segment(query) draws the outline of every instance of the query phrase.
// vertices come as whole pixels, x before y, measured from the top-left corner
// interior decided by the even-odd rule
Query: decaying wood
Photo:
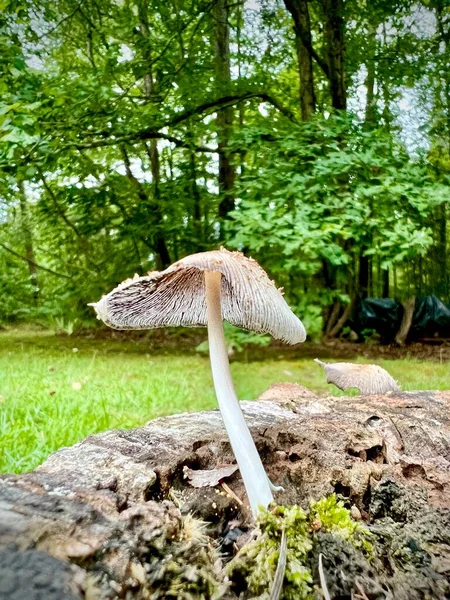
[[[399,346],[404,345],[405,342],[412,324],[413,317],[415,306],[415,297],[413,296],[403,304],[404,311],[401,323],[398,331],[395,337],[395,341]]]
[[[175,541],[182,527],[183,515],[192,514],[209,522],[211,533],[219,537],[227,521],[251,517],[238,471],[227,480],[236,497],[244,499],[242,506],[220,487],[194,489],[184,481],[183,468],[208,470],[234,461],[218,410],[160,418],[138,429],[110,431],[89,437],[72,447],[60,449],[31,474],[0,476],[0,550],[14,548],[23,564],[34,552],[45,552],[61,563],[61,585],[71,577],[70,598],[117,598],[148,598],[156,581],[165,581],[163,552],[176,553]],[[426,548],[430,587],[450,575],[450,392],[429,392],[397,392],[384,396],[341,398],[300,394],[291,402],[295,411],[272,400],[242,403],[243,410],[272,482],[285,488],[276,498],[279,503],[307,506],[310,500],[336,491],[361,519],[375,528],[385,524],[385,517],[414,540],[420,529]],[[399,580],[396,600],[443,596],[400,593],[401,585],[412,585],[412,577]],[[332,597],[335,584],[332,568],[327,566],[327,580]],[[330,566],[335,558],[331,547],[322,550]],[[14,585],[20,587],[20,576]]]

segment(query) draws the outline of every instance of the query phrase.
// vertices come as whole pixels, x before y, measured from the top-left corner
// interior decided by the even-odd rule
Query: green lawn
[[[216,404],[211,379],[208,359],[195,352],[179,353],[149,350],[144,342],[88,340],[84,338],[60,337],[45,333],[17,331],[0,333],[0,472],[21,472],[32,469],[58,448],[73,444],[89,434],[111,428],[127,428],[141,425],[150,419],[166,414],[214,408]],[[317,392],[327,392],[342,395],[336,388],[327,386],[323,372],[311,359],[277,359],[279,353],[274,351],[274,358],[256,362],[233,362],[232,371],[240,400],[255,398],[272,383],[279,381],[298,382]],[[450,387],[450,365],[410,360],[376,361],[397,378],[403,389],[445,389]]]

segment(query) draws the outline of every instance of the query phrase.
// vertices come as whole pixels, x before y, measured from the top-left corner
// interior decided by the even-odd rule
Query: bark
[[[219,206],[219,216],[226,219],[228,215],[234,208],[234,192],[235,170],[231,157],[227,149],[233,124],[233,106],[227,106],[217,111],[216,123],[218,138],[219,172],[218,181],[221,198]],[[229,33],[227,0],[217,0],[213,6],[212,13],[214,25],[214,59],[216,86],[221,93],[227,93],[231,84]]]
[[[309,120],[315,111],[315,97],[312,55],[309,49],[312,48],[311,25],[308,4],[308,0],[284,0],[287,10],[291,13],[294,23],[295,38],[300,84],[300,101],[302,120]]]
[[[19,180],[18,184],[19,190],[19,197],[21,220],[21,225],[24,243],[25,253],[25,257],[28,265],[30,280],[33,290],[33,296],[35,304],[37,304],[39,297],[39,291],[37,269],[35,258],[32,233],[29,214],[29,208],[23,181]]]
[[[344,30],[343,7],[343,0],[322,0],[322,4],[324,16],[324,29],[326,45],[327,60],[329,72],[329,79],[331,98],[333,108],[341,110],[345,110],[347,105],[347,92],[345,62],[345,43]]]
[[[411,327],[414,313],[415,305],[415,297],[410,298],[410,299],[403,303],[404,312],[400,327],[395,337],[395,342],[399,345],[403,345],[406,341],[409,331]]]
[[[20,576],[33,557],[43,565],[39,586],[46,598],[73,598],[67,593],[54,596],[49,591],[56,577],[75,598],[85,597],[103,599],[114,597],[161,598],[186,564],[192,573],[183,585],[192,585],[196,556],[183,533],[183,520],[192,512],[209,522],[209,534],[220,537],[227,522],[241,520],[248,515],[243,485],[238,472],[227,478],[228,493],[219,494],[223,486],[192,488],[183,476],[186,466],[191,474],[235,462],[218,410],[160,418],[139,429],[106,432],[91,436],[70,448],[62,448],[34,472],[19,476],[7,475],[0,476],[0,552],[18,559],[19,567],[0,554],[0,584],[13,586],[18,598],[27,597],[31,578]],[[265,394],[269,401],[242,402],[244,413],[272,481],[286,488],[277,495],[277,502],[287,505],[296,503],[306,508],[310,499],[337,492],[374,533],[371,540],[387,565],[375,570],[393,593],[373,598],[405,599],[444,598],[449,589],[438,587],[448,581],[450,549],[450,392],[396,392],[383,396],[349,397],[318,397],[300,386],[280,385]],[[327,572],[328,584],[339,587],[332,597],[351,597],[342,587],[353,581],[352,569],[346,569],[341,581],[338,569]],[[416,559],[402,566],[413,546]],[[327,559],[334,548],[327,546]],[[211,597],[199,594],[188,597]]]

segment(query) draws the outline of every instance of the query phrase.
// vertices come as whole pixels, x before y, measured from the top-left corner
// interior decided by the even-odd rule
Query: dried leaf
[[[344,391],[349,388],[356,388],[360,391],[361,395],[377,395],[384,394],[391,391],[399,391],[400,389],[397,383],[386,370],[376,365],[344,363],[325,363],[315,358],[315,362],[324,368],[327,376],[327,382],[335,385],[340,389]]]
[[[185,478],[189,480],[190,485],[195,488],[208,487],[213,487],[219,484],[224,479],[234,474],[238,469],[238,465],[225,465],[225,466],[209,470],[193,470],[185,466],[183,470]]]

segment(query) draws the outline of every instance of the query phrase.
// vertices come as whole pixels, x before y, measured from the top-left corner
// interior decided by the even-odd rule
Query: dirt
[[[396,344],[383,345],[376,342],[358,343],[337,338],[323,341],[319,343],[309,341],[305,343],[290,347],[273,340],[268,347],[250,346],[243,352],[234,354],[230,360],[240,360],[243,356],[247,360],[263,360],[267,358],[273,358],[274,354],[280,358],[297,360],[303,358],[328,358],[353,359],[359,357],[370,359],[398,359],[411,358],[444,362],[450,360],[450,341],[437,338],[426,343],[416,342],[400,346]],[[133,341],[138,347],[142,343],[146,352],[150,350],[161,350],[179,353],[189,352],[207,339],[207,333],[205,328],[185,329],[168,329],[153,331],[132,332],[126,331],[117,331],[105,329],[85,330],[72,337],[80,337],[86,339],[103,339],[113,341]]]

